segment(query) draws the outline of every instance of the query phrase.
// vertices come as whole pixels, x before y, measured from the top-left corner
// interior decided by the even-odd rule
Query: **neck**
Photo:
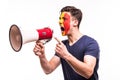
[[[68,35],[69,45],[72,45],[77,41],[84,35],[78,31],[74,31],[71,35]]]

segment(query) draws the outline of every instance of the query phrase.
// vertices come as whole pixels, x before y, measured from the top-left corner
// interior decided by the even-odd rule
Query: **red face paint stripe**
[[[63,22],[65,30],[65,36],[67,34],[70,28],[70,15],[66,13],[64,15],[64,22]]]

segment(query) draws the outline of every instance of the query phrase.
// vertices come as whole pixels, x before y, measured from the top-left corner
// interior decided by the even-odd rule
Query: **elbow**
[[[83,73],[76,72],[85,78],[87,79],[91,78],[91,77],[93,74],[93,70],[88,70],[85,72],[81,72]]]
[[[45,72],[46,75],[50,74],[50,72]]]
[[[90,71],[86,72],[85,77],[87,79],[89,79],[93,74],[93,70],[88,70]]]
[[[47,75],[51,73],[52,72],[43,72]]]
[[[48,71],[44,71],[45,74],[47,75],[51,73],[53,71],[49,70]]]
[[[92,75],[93,74],[89,74],[84,77],[87,79],[89,79]]]

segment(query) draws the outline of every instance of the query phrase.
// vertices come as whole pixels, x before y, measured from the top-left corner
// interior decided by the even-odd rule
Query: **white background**
[[[36,42],[31,42],[23,45],[21,51],[19,52],[14,52],[11,47],[9,41],[9,29],[12,24],[16,24],[20,27],[24,29],[29,29],[27,28],[34,29],[48,27],[48,26],[52,28],[54,32],[54,36],[58,36],[57,37],[62,40],[62,39],[66,38],[62,36],[61,35],[58,23],[59,17],[59,12],[61,8],[68,5],[72,5],[77,7],[81,9],[83,13],[83,18],[82,22],[80,26],[80,30],[81,32],[90,36],[96,39],[99,43],[101,52],[100,53],[100,66],[98,71],[99,73],[100,80],[120,80],[119,74],[120,68],[120,62],[119,64],[120,58],[119,59],[120,50],[119,46],[120,44],[120,40],[119,36],[120,32],[119,30],[120,24],[120,17],[119,0],[53,0],[4,0],[0,0],[0,80],[63,80],[63,76],[61,66],[58,67],[53,73],[48,75],[44,74],[44,73],[40,65],[38,57],[34,55],[33,50],[35,43]],[[56,42],[53,38],[50,42],[45,45],[46,53],[48,60],[54,55],[54,50]]]

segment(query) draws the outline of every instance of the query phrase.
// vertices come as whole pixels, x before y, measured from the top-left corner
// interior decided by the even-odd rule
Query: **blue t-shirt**
[[[86,55],[90,55],[95,57],[97,61],[96,62],[95,69],[94,67],[94,72],[90,79],[87,79],[76,73],[71,67],[65,60],[61,58],[61,62],[64,76],[64,80],[98,80],[98,75],[97,71],[99,66],[99,52],[100,52],[98,43],[92,38],[86,35],[83,36],[75,43],[71,46],[69,44],[68,40],[61,41],[66,45],[68,51],[75,57],[79,60],[82,61],[83,61],[84,56]]]

